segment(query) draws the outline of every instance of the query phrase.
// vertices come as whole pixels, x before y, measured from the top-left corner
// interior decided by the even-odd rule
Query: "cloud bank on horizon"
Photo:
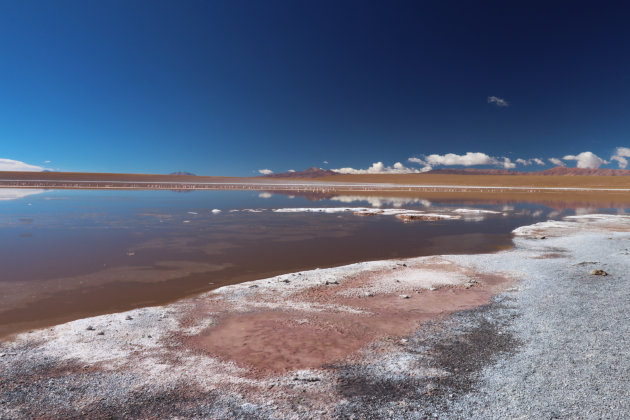
[[[43,167],[26,163],[18,160],[6,159],[0,158],[0,171],[5,171],[28,172],[40,172],[46,170]]]
[[[357,169],[350,167],[345,167],[331,170],[344,174],[386,174],[419,173],[426,172],[440,167],[459,166],[467,167],[476,166],[492,166],[505,169],[515,169],[519,165],[523,167],[533,165],[543,166],[547,164],[542,158],[530,158],[526,159],[520,158],[513,160],[507,157],[493,157],[481,152],[468,152],[461,155],[450,153],[442,155],[434,154],[418,157],[411,157],[407,159],[411,163],[420,165],[420,168],[406,166],[397,161],[393,166],[388,166],[379,161],[374,163],[366,169]],[[562,159],[553,157],[546,160],[556,166],[567,166],[568,161],[575,161],[578,168],[595,169],[615,161],[620,169],[627,168],[630,155],[630,148],[622,147],[617,147],[613,156],[608,161],[589,151],[582,152],[576,155],[565,155]]]

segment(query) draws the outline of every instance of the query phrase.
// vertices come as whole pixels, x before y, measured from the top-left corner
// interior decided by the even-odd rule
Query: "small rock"
[[[408,295],[399,295],[400,298],[404,299],[408,299],[411,297]]]
[[[6,353],[0,353],[0,358],[7,356],[6,355]]]
[[[435,291],[438,289],[435,287],[430,287],[429,290],[431,291]]]
[[[546,239],[546,236],[541,236],[539,239],[543,240]]]
[[[324,284],[329,285],[337,285],[340,283],[336,280],[332,281],[326,281],[326,283]]]
[[[290,283],[290,280],[286,279],[282,279],[284,280],[281,280],[281,282],[286,283]]]
[[[407,264],[403,263],[403,265],[402,263],[403,267],[407,267]]]
[[[85,329],[89,331],[94,331],[95,329],[94,327],[90,325],[91,326],[89,326]]]
[[[595,269],[591,271],[590,274],[591,275],[607,276],[608,274],[608,273],[601,269]]]
[[[102,336],[105,334],[103,333],[105,332],[101,331],[97,333],[97,335]]]
[[[133,320],[133,317],[129,315],[127,315],[125,319],[128,320]]]
[[[370,292],[365,292],[365,296],[368,297],[374,297],[374,293]]]
[[[408,339],[403,338],[399,341],[402,343],[403,343],[403,344],[408,342]]]
[[[249,288],[257,288],[260,286],[256,285],[250,285]]]

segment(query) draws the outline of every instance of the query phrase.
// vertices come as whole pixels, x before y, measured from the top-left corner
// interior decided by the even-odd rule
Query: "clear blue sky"
[[[180,169],[200,174],[248,175],[265,167],[277,172],[314,166],[366,168],[376,161],[421,168],[406,159],[434,154],[480,152],[495,157],[547,159],[589,151],[608,161],[618,147],[630,147],[630,7],[620,2],[572,2],[326,1],[128,1],[7,1],[0,1],[0,157],[66,171],[143,172],[166,173]],[[506,100],[509,107],[487,101],[491,95]]]

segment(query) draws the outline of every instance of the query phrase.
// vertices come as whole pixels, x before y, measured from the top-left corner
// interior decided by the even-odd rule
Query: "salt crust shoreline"
[[[336,303],[323,304],[300,299],[305,292],[328,285],[335,287],[365,274],[370,273],[368,288],[358,284],[340,289],[340,295],[369,299],[368,294],[399,296],[400,302],[407,301],[399,293],[411,290],[422,294],[445,288],[471,288],[471,294],[486,287],[484,280],[476,280],[470,273],[497,275],[517,279],[530,274],[515,269],[520,259],[555,258],[553,252],[562,253],[570,265],[582,262],[571,260],[571,244],[596,236],[600,237],[630,231],[630,217],[617,215],[583,215],[521,227],[515,230],[515,248],[493,254],[441,256],[366,262],[339,267],[298,272],[224,287],[202,295],[164,306],[147,308],[83,319],[49,328],[22,334],[0,344],[0,369],[8,378],[18,374],[31,378],[30,388],[42,381],[55,381],[46,376],[47,369],[58,368],[89,393],[60,392],[57,399],[40,396],[33,399],[16,398],[7,392],[0,408],[0,417],[16,418],[29,414],[46,413],[50,416],[94,410],[103,414],[99,401],[105,396],[115,404],[133,404],[139,392],[150,394],[193,389],[201,396],[212,394],[212,400],[201,416],[229,417],[298,418],[308,415],[317,418],[334,418],[342,406],[353,403],[350,397],[338,394],[338,371],[329,367],[289,370],[285,372],[259,376],[243,365],[195,351],[182,344],[189,337],[198,336],[221,322],[220,316],[197,319],[189,315],[210,301],[220,305],[228,305],[230,311],[246,314],[255,311],[300,311],[304,313],[336,313],[361,316],[362,310],[356,306]],[[375,378],[402,375],[415,381],[444,377],[448,372],[422,367],[413,355],[395,345],[400,337],[379,337],[375,342],[360,349],[352,362],[359,369],[379,367],[373,373]],[[54,390],[69,386],[67,382],[53,384]],[[504,293],[518,293],[517,286]],[[303,398],[296,407],[295,400]]]

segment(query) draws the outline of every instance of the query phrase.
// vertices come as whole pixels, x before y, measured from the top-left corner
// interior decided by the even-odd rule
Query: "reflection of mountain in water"
[[[42,189],[18,189],[4,188],[0,188],[0,201],[14,200],[26,197],[31,195],[40,194],[46,191]]]
[[[179,193],[190,193],[196,190],[192,189],[169,189],[168,191]]]

